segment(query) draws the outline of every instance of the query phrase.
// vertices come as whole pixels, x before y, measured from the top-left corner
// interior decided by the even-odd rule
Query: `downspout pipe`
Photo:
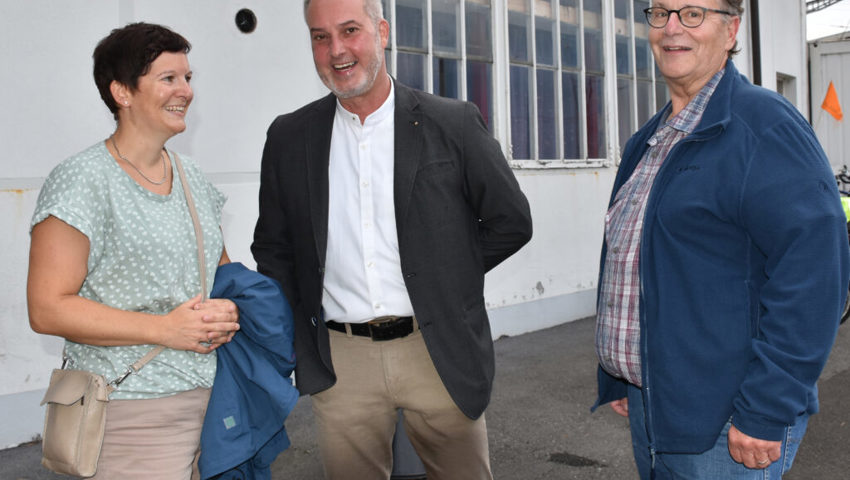
[[[752,83],[761,86],[762,82],[761,52],[760,39],[759,1],[760,0],[749,0],[750,26],[750,38],[752,53],[752,65],[753,69],[752,78]]]

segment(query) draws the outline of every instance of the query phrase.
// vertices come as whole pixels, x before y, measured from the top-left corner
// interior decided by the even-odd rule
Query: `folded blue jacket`
[[[217,349],[217,370],[201,435],[201,452],[199,467],[202,479],[271,479],[270,466],[279,453],[288,448],[290,443],[284,428],[284,421],[296,403],[298,394],[290,379],[295,361],[293,342],[294,332],[292,311],[277,282],[238,263],[231,263],[217,267],[211,298],[229,298],[239,307],[240,328],[231,341]]]

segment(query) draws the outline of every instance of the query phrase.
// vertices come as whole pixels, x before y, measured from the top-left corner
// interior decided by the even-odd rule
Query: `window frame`
[[[517,169],[561,169],[610,167],[619,164],[620,152],[617,92],[618,80],[627,78],[617,72],[615,0],[601,0],[601,24],[603,67],[602,83],[605,138],[603,149],[605,158],[588,158],[587,117],[587,71],[585,59],[585,0],[576,0],[577,15],[579,68],[564,67],[561,52],[562,16],[560,0],[549,0],[547,7],[553,11],[542,16],[553,21],[554,65],[537,65],[537,0],[528,0],[530,62],[516,63],[530,67],[529,91],[530,159],[514,158],[512,153],[510,72],[512,65],[509,50],[509,0],[489,0],[492,50],[490,97],[492,108],[490,129],[501,145],[510,165]],[[469,57],[467,53],[466,22],[467,0],[458,0],[458,33],[459,57],[435,52],[433,34],[433,0],[423,0],[425,12],[425,50],[400,49],[397,43],[396,0],[384,0],[385,16],[391,24],[390,41],[387,48],[390,74],[398,78],[398,53],[416,53],[424,55],[424,84],[428,92],[434,92],[434,58],[448,58],[459,61],[459,99],[468,100],[468,60],[483,61],[476,55]],[[538,159],[538,68],[554,71],[556,109],[555,113],[556,159]],[[580,158],[564,158],[564,131],[563,76],[565,72],[576,73],[578,77]],[[630,74],[630,112],[629,125],[638,125],[638,83],[647,81],[645,77],[638,78],[637,69],[634,0],[627,0]],[[650,112],[655,112],[657,87],[656,70],[650,51]]]

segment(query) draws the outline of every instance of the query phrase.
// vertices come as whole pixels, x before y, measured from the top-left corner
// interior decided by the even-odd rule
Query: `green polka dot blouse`
[[[158,195],[142,187],[122,170],[105,147],[102,141],[63,162],[49,174],[39,195],[31,227],[52,215],[83,233],[89,240],[88,272],[79,292],[80,296],[120,309],[164,315],[200,292],[197,247],[192,223],[177,170],[172,161],[173,183],[170,195]],[[217,363],[215,353],[205,355],[191,352],[166,349],[138,373],[131,375],[110,397],[114,399],[137,399],[161,397],[199,387],[211,387]],[[196,163],[180,155],[203,229],[208,291],[212,287],[215,271],[223,250],[223,242],[220,223],[225,196],[205,178]],[[155,346],[145,345],[103,347],[66,341],[65,350],[69,360],[69,368],[87,370],[104,375],[110,381]]]

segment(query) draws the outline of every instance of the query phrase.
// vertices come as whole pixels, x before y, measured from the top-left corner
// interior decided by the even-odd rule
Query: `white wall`
[[[809,47],[811,82],[812,123],[816,133],[835,172],[850,166],[850,123],[847,118],[850,113],[850,57],[850,39],[839,41],[830,41],[812,42]],[[830,82],[832,82],[837,94],[844,116],[840,122],[821,108]]]
[[[805,13],[805,3],[799,0],[759,0],[762,79],[762,86],[773,90],[777,89],[777,73],[792,77],[796,80],[793,102],[808,119],[808,74],[806,56]]]
[[[43,178],[61,160],[108,136],[115,127],[91,80],[91,53],[97,41],[115,27],[138,19],[168,25],[188,38],[194,45],[189,57],[194,73],[195,98],[187,119],[188,131],[171,140],[168,146],[194,158],[229,198],[222,217],[226,243],[231,258],[253,267],[249,247],[257,212],[258,169],[266,128],[275,115],[294,109],[326,93],[313,71],[307,32],[303,24],[300,1],[294,0],[181,0],[90,0],[79,2],[0,0],[0,117],[0,229],[0,263],[4,267],[0,288],[0,448],[30,440],[41,431],[42,412],[37,405],[52,369],[60,364],[61,339],[36,335],[28,327],[25,298],[29,222]],[[567,170],[515,170],[518,178],[531,203],[535,232],[530,244],[488,275],[485,295],[494,337],[517,334],[592,315],[595,311],[595,294],[604,212],[616,168],[612,167]],[[259,18],[257,32],[245,36],[234,27],[234,14],[242,7],[252,8]],[[762,20],[772,15],[775,0],[763,1]],[[741,71],[749,72],[747,57],[742,56]],[[763,53],[772,47],[762,40]]]

